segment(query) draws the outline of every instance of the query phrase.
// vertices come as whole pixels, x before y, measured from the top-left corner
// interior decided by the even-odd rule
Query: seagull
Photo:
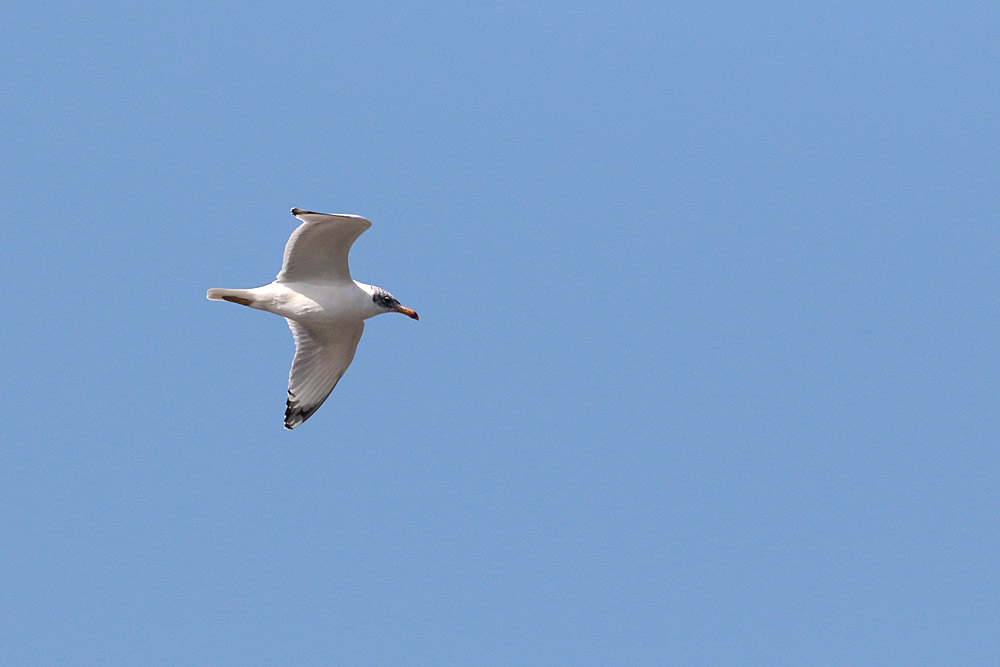
[[[350,275],[348,260],[349,250],[357,238],[372,225],[370,221],[357,215],[319,213],[292,208],[291,213],[302,222],[289,238],[284,251],[282,267],[274,282],[254,289],[234,289],[212,288],[207,291],[208,300],[226,301],[273,313],[285,318],[291,330],[296,347],[289,376],[284,428],[290,430],[300,425],[316,412],[332,391],[352,361],[364,329],[364,320],[383,313],[398,312],[418,321],[417,313],[403,305],[385,289],[353,280]]]

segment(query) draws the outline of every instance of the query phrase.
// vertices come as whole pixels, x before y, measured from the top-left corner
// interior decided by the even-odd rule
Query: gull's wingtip
[[[305,214],[310,214],[314,212],[304,210],[299,208],[293,208],[292,207],[291,212],[294,216],[297,216]]]
[[[299,426],[307,420],[315,413],[325,400],[326,396],[319,403],[307,408],[303,408],[300,402],[290,388],[287,392],[286,408],[284,420],[284,428],[289,431]]]

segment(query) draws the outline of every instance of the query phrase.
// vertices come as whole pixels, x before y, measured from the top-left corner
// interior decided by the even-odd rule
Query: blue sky
[[[167,5],[13,2],[0,9],[4,228],[7,317],[0,333],[5,423],[0,485],[0,658],[3,664],[255,665],[774,664],[990,664],[1000,658],[1000,500],[998,306],[1000,135],[1000,12],[993,3],[504,3]],[[386,288],[422,315],[371,320],[352,366],[322,410],[295,432],[281,429],[292,336],[278,317],[204,299],[207,287],[253,287],[277,274],[294,207],[365,215],[375,223],[352,251],[353,277]]]

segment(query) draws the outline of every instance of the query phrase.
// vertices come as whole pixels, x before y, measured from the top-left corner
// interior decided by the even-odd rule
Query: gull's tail
[[[207,299],[211,300],[232,302],[248,306],[254,301],[251,297],[251,290],[243,289],[234,289],[212,288],[207,291]]]

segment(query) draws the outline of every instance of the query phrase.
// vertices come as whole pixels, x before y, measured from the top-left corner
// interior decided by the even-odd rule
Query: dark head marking
[[[383,308],[390,309],[395,309],[400,305],[397,299],[381,288],[375,288],[372,299],[375,304]]]

